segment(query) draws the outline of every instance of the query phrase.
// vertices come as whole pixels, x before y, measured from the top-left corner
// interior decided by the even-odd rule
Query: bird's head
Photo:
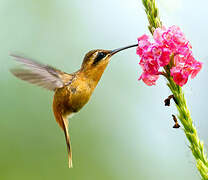
[[[87,77],[96,81],[99,81],[112,56],[119,52],[129,48],[136,47],[139,45],[137,44],[129,46],[128,46],[121,48],[113,50],[104,50],[100,49],[89,51],[86,55],[83,61],[81,68],[81,72],[83,72]]]

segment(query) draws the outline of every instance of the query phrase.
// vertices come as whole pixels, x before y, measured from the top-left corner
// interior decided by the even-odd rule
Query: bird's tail
[[[70,138],[68,130],[68,121],[66,118],[67,124],[64,125],[64,131],[66,142],[68,154],[68,162],[69,168],[72,168],[72,151],[71,147]],[[65,119],[63,122],[65,123]]]
[[[63,116],[61,112],[57,110],[56,106],[55,105],[54,103],[53,105],[53,109],[55,117],[57,122],[60,126],[64,132],[66,141],[67,148],[68,154],[68,162],[69,168],[72,168],[72,151],[71,147],[70,138],[68,130],[68,122],[67,117]]]

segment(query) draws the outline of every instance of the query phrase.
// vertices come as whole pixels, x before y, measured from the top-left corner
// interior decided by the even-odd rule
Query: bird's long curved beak
[[[111,56],[117,53],[126,49],[132,48],[133,47],[137,47],[138,45],[139,44],[135,44],[133,45],[132,45],[120,48],[113,50],[112,50],[110,54],[111,54]]]

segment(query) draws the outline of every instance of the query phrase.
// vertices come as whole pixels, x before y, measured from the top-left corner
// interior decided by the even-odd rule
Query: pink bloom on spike
[[[169,29],[172,35],[172,39],[175,44],[183,46],[187,44],[188,41],[186,40],[185,36],[182,32],[180,28],[177,26],[171,26]]]
[[[139,79],[139,80],[143,80],[144,83],[149,86],[155,85],[157,80],[159,77],[158,75],[150,75],[149,73],[145,72],[143,72]]]
[[[193,64],[193,68],[191,76],[192,79],[195,78],[195,77],[199,72],[202,68],[202,63],[200,62],[196,62]]]
[[[162,38],[163,33],[167,30],[166,29],[163,25],[162,29],[160,28],[155,29],[153,36],[154,39],[156,43],[161,44],[162,44],[163,40],[163,36]]]
[[[180,64],[184,64],[186,59],[185,58],[184,56],[176,55],[174,57],[174,64],[176,65]]]
[[[163,52],[163,51],[162,47],[155,45],[154,44],[151,48],[151,52],[153,56],[155,59],[159,59],[161,56]]]
[[[177,48],[174,52],[176,53],[174,54],[180,54],[184,56],[188,56],[191,52],[190,48],[188,47],[189,45],[188,43],[187,45],[178,47]]]
[[[190,54],[188,57],[180,56],[179,55],[175,56],[174,61],[174,63],[177,65],[171,69],[171,74],[173,77],[173,79],[178,85],[183,86],[187,81],[190,74],[193,79],[198,73],[201,69],[202,67],[202,63],[195,60],[193,56]],[[184,77],[184,79],[181,78]]]
[[[187,83],[189,74],[187,73],[189,72],[184,71],[179,67],[173,67],[171,70],[171,76],[173,76],[173,79],[177,85],[181,86],[181,87]]]
[[[147,41],[149,38],[149,36],[145,34],[137,39],[139,40],[137,41]]]
[[[163,36],[163,41],[164,45],[168,47],[172,52],[172,53],[177,54],[188,55],[191,48],[191,46],[188,40],[186,40],[185,36],[182,32],[179,27],[175,26],[171,26],[167,31],[163,33],[162,38]]]
[[[161,56],[159,60],[158,60],[161,67],[163,67],[169,64],[170,60],[171,51],[167,48],[163,48],[163,51]]]
[[[151,44],[148,39],[150,38],[146,35],[144,35],[138,38],[138,43],[137,54],[140,56],[142,56],[145,50],[149,49],[148,48]]]
[[[187,68],[190,73],[191,75],[192,80],[194,77],[195,77],[202,68],[202,63],[198,61],[196,61],[192,55],[188,55],[190,56],[186,59],[186,70]]]
[[[194,78],[202,68],[202,63],[195,60],[192,54],[192,47],[189,41],[185,37],[185,36],[179,27],[175,26],[172,26],[167,29],[165,27],[157,28],[154,32],[153,37],[155,42],[151,43],[148,36],[144,35],[138,38],[138,44],[137,53],[141,58],[139,65],[142,67],[143,72],[140,78],[149,86],[154,85],[159,76],[159,71],[160,67],[164,67],[170,63],[170,56],[173,55],[174,57],[174,63],[170,66],[171,75],[178,86],[182,86],[187,83],[189,77]]]
[[[139,63],[141,66],[143,70],[144,71],[152,75],[157,74],[158,74],[158,71],[160,67],[158,63],[159,62],[153,59],[149,58],[150,59],[141,59],[140,63]]]

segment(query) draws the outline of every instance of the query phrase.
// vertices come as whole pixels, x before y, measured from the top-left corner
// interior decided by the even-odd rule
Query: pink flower
[[[170,67],[172,79],[180,86],[184,86],[187,82],[189,77],[194,78],[202,68],[202,63],[195,60],[192,54],[192,48],[189,41],[186,38],[179,27],[176,26],[172,26],[167,29],[164,27],[158,28],[154,31],[153,38],[155,42],[151,43],[148,36],[144,35],[138,38],[138,44],[137,53],[141,58],[139,64],[142,68],[143,72],[139,80],[143,80],[146,84],[150,86],[155,85],[160,73],[160,67],[164,67],[170,63],[170,55],[174,55],[174,62]]]
[[[174,25],[175,26],[171,26],[169,29],[170,34],[171,32],[172,37],[173,38],[171,38],[174,43],[178,45],[182,46],[186,45],[188,41],[186,40],[185,35],[184,35],[179,27]]]
[[[171,70],[171,76],[173,76],[173,80],[180,86],[183,86],[187,81],[189,76],[191,75],[191,78],[194,78],[198,73],[201,69],[202,67],[202,63],[195,60],[193,56],[190,54],[188,57],[180,56],[179,55],[175,56],[174,61],[175,65]]]
[[[164,47],[162,50],[162,54],[160,58],[158,60],[161,67],[163,67],[169,64],[170,60],[171,51],[169,49]]]
[[[171,76],[173,76],[173,79],[177,85],[181,86],[181,87],[187,83],[189,74],[187,73],[189,72],[184,71],[179,67],[173,67],[171,70]]]
[[[159,77],[159,75],[150,75],[149,73],[145,72],[143,72],[139,79],[139,80],[143,80],[143,82],[149,86],[155,85],[157,80]]]
[[[152,56],[156,59],[160,59],[160,57],[161,57],[163,52],[163,48],[161,46],[157,45],[152,45],[151,50]]]
[[[161,28],[159,28],[155,29],[153,36],[154,39],[156,43],[161,44],[163,44],[163,36],[162,38],[164,31],[165,33],[166,29],[164,26]]]
[[[186,55],[188,54],[191,47],[188,40],[186,40],[185,36],[182,32],[179,27],[175,26],[171,26],[168,30],[163,33],[162,36],[163,45],[167,46],[172,52],[172,53],[177,54],[181,54]]]
[[[192,66],[192,70],[191,77],[192,79],[195,78],[195,77],[199,72],[202,68],[202,63],[200,62],[195,62]]]
[[[143,70],[144,71],[148,73],[153,75],[158,74],[158,71],[160,67],[158,63],[159,62],[154,59],[150,58],[146,59],[142,58],[140,62],[141,63],[139,63]]]
[[[138,43],[137,54],[140,56],[142,56],[144,52],[145,51],[146,51],[151,44],[148,39],[150,38],[146,35],[144,35],[138,38]]]

